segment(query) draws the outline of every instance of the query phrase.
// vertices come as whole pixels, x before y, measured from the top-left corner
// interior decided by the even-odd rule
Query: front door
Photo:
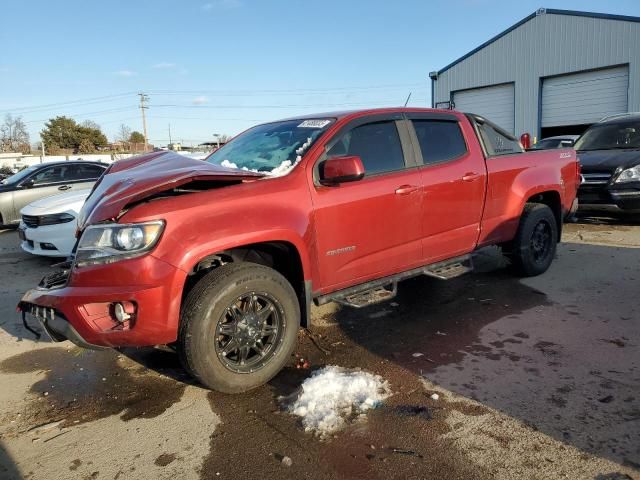
[[[408,269],[420,263],[422,253],[421,238],[422,190],[420,186],[421,174],[411,163],[413,156],[407,140],[401,141],[401,136],[409,138],[403,122],[392,118],[384,119],[376,117],[375,121],[360,120],[340,131],[326,146],[326,152],[320,160],[337,156],[356,155],[360,157],[365,169],[365,177],[361,180],[334,186],[323,186],[314,182],[311,190],[314,207],[316,243],[320,284],[313,287],[316,292],[324,293]]]

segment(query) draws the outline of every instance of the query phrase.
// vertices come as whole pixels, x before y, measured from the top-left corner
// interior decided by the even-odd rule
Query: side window
[[[405,169],[405,163],[400,138],[395,121],[382,121],[359,126],[346,133],[327,151],[327,158],[354,155],[361,157],[367,176],[375,174]]]
[[[54,167],[46,168],[36,174],[32,177],[34,181],[34,185],[40,185],[64,181],[64,175],[67,168],[66,166],[56,166]]]
[[[76,164],[72,164],[67,166],[66,165],[65,171],[63,177],[63,181],[67,181],[67,182],[79,180],[80,170],[80,166]]]
[[[501,132],[495,126],[488,122],[481,123],[483,124],[478,124],[478,128],[488,155],[493,156],[505,155],[517,153],[522,153],[523,151],[518,141],[508,136]]]
[[[95,165],[80,165],[76,167],[78,168],[78,172],[75,179],[80,180],[97,180],[101,176],[104,171],[102,167]]]
[[[422,154],[424,165],[442,162],[460,157],[467,152],[466,144],[458,123],[451,121],[425,120],[413,120],[412,122],[416,133]]]

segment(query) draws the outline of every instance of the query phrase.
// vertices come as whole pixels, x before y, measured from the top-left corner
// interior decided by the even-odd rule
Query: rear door
[[[89,188],[91,188],[93,185],[102,174],[106,168],[100,165],[88,163],[75,163],[70,171],[69,185],[73,187],[74,190],[79,190]]]
[[[20,218],[20,210],[27,205],[39,199],[57,194],[62,193],[70,187],[67,184],[69,166],[65,164],[58,164],[40,169],[22,182],[14,192],[14,221]]]
[[[411,133],[423,166],[419,168],[424,192],[424,205],[422,213],[424,263],[430,263],[470,252],[474,249],[479,236],[486,184],[486,169],[484,157],[469,122],[454,115],[417,113],[408,115],[412,129]],[[471,140],[466,142],[465,137]]]
[[[325,146],[325,153],[316,164],[315,168],[327,158],[351,155],[360,156],[365,168],[365,177],[361,180],[330,187],[320,185],[314,177],[311,193],[314,206],[317,266],[320,285],[313,285],[316,291],[324,293],[375,278],[381,277],[417,266],[421,261],[422,252],[421,237],[422,193],[420,172],[417,168],[407,129],[400,115],[378,115],[354,121],[338,132]]]

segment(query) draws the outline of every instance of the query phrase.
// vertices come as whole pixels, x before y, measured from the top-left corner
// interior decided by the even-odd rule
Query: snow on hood
[[[86,225],[116,218],[126,206],[160,192],[173,189],[193,181],[241,182],[246,179],[258,179],[264,176],[260,173],[231,169],[168,152],[157,152],[150,154],[142,155],[115,162],[96,184],[80,214],[79,223],[82,229]]]
[[[81,190],[63,193],[40,199],[24,207],[20,212],[27,215],[31,214],[36,215],[62,213],[69,211],[79,212],[81,208],[91,191],[90,189],[85,189]]]
[[[391,395],[389,384],[382,377],[358,370],[349,370],[336,366],[327,366],[317,371],[303,382],[300,393],[295,401],[287,407],[289,412],[300,417],[305,431],[313,432],[322,437],[332,433],[344,427],[348,420],[365,414],[367,410],[374,408]]]

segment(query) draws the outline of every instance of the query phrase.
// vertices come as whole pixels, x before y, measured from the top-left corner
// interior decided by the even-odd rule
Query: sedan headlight
[[[640,165],[630,168],[624,170],[620,172],[616,178],[614,183],[638,182],[640,182]]]
[[[60,213],[54,214],[43,215],[39,217],[39,225],[41,226],[52,225],[56,224],[67,223],[75,220],[74,216],[68,213]]]
[[[110,263],[143,255],[152,249],[158,241],[165,226],[165,221],[159,220],[149,222],[130,224],[107,224],[90,226],[85,229],[79,242],[75,258],[76,266]]]

